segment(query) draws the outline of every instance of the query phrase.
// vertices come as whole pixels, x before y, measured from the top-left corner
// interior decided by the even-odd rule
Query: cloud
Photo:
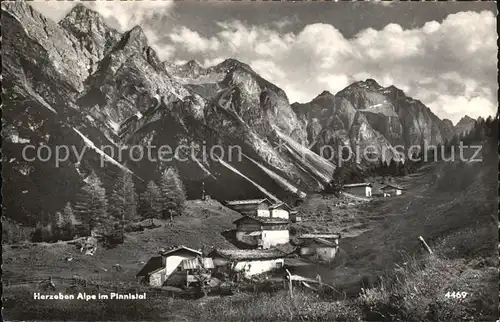
[[[290,26],[297,20],[296,17],[290,18],[292,17],[288,17],[275,21],[274,21],[270,24],[274,26],[279,30],[280,30]]]
[[[437,113],[445,115],[456,124],[465,114],[476,119],[480,116],[484,117],[493,114],[493,111],[496,111],[496,105],[486,98],[477,96],[475,97],[458,96],[448,95],[445,94],[438,97],[432,104],[439,107]],[[491,112],[486,114],[484,112],[485,110]]]
[[[33,8],[42,14],[46,17],[56,22],[60,20],[75,6],[77,2],[63,1],[54,1],[34,0],[29,3]]]
[[[172,44],[165,43],[161,41],[157,33],[151,29],[147,28],[143,30],[145,34],[148,39],[148,43],[154,48],[158,55],[160,60],[164,61],[173,59],[176,49],[174,45]]]
[[[143,27],[144,22],[155,17],[155,15],[163,15],[167,14],[169,9],[171,9],[174,3],[171,1],[110,1],[103,0],[99,1],[92,1],[86,2],[87,5],[109,20],[114,19],[118,23],[114,26],[120,31],[124,31],[132,29],[135,25],[140,25]]]
[[[122,32],[130,29],[137,25],[141,25],[144,21],[153,17],[159,14],[165,14],[175,4],[171,1],[109,1],[105,0],[87,1],[55,1],[35,0],[30,2],[30,5],[45,16],[56,22],[60,20],[78,3],[82,3],[86,6],[100,13],[113,27]]]
[[[354,81],[374,78],[384,86],[395,85],[428,106],[439,116],[456,122],[464,113],[473,116],[485,116],[495,113],[497,99],[496,34],[494,14],[490,11],[476,12],[461,12],[449,15],[442,22],[430,21],[419,28],[403,29],[399,24],[390,24],[379,30],[369,28],[361,31],[352,38],[345,38],[333,25],[322,23],[311,24],[298,31],[287,32],[290,22],[297,17],[270,22],[264,25],[252,25],[239,21],[215,21],[213,26],[206,26],[214,32],[208,37],[203,31],[180,25],[168,30],[161,29],[162,23],[161,18],[169,15],[174,5],[174,1],[131,1],[121,2],[99,1],[85,2],[86,5],[100,13],[111,26],[121,31],[129,30],[135,25],[141,25],[147,36],[152,47],[156,49],[161,59],[173,62],[184,61],[195,58],[204,66],[211,66],[227,58],[236,58],[251,65],[254,70],[286,91],[290,101],[308,102],[325,89],[335,93]],[[77,2],[35,1],[30,4],[47,17],[58,22]],[[377,1],[374,5],[393,5],[392,1]]]
[[[182,44],[185,50],[186,50],[190,53],[197,53],[209,51],[216,51],[219,49],[220,43],[218,39],[214,37],[208,39],[201,37],[199,33],[191,30],[185,27],[177,28],[169,36],[171,41],[175,44]]]
[[[296,33],[284,33],[280,28],[271,26],[250,26],[238,21],[216,22],[218,29],[209,39],[186,27],[178,27],[169,37],[175,45],[178,58],[196,58],[206,65],[230,56],[249,64],[260,74],[286,91],[291,101],[309,101],[324,90],[337,92],[353,81],[374,78],[384,86],[394,85],[406,91],[408,95],[420,100],[441,117],[457,122],[464,113],[474,117],[492,115],[496,110],[496,40],[495,17],[491,11],[461,12],[447,16],[442,22],[431,21],[419,28],[405,30],[399,24],[389,24],[380,30],[365,29],[350,39],[345,38],[333,25],[321,23],[308,25]]]

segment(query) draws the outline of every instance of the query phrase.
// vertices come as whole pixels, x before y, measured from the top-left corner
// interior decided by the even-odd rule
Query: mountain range
[[[284,91],[259,75],[247,64],[231,58],[207,69],[194,60],[182,65],[162,62],[139,25],[123,34],[107,26],[99,14],[82,5],[76,5],[59,24],[45,18],[25,2],[2,3],[3,40],[2,49],[4,101],[3,126],[4,204],[6,215],[28,223],[34,214],[48,214],[62,209],[67,201],[71,202],[91,171],[95,171],[108,189],[112,188],[117,173],[124,170],[133,173],[138,191],[149,181],[159,179],[161,172],[168,166],[176,166],[180,172],[190,198],[199,198],[203,181],[207,193],[220,200],[262,196],[291,203],[313,191],[321,191],[331,180],[337,164],[336,154],[339,146],[375,146],[374,155],[395,158],[394,146],[420,144],[425,141],[431,144],[439,144],[473,127],[475,120],[465,116],[455,127],[450,120],[441,120],[421,102],[405,95],[403,91],[393,86],[383,87],[373,79],[357,82],[335,94],[324,91],[307,104],[290,103]],[[43,161],[33,155],[35,148],[30,149],[33,161],[26,161],[23,150],[27,145],[46,146],[52,151],[62,146],[70,147],[70,152],[87,150],[81,159],[74,152],[56,166],[53,160]],[[151,149],[156,156],[160,146],[189,147],[181,152],[186,161],[140,158],[141,147]],[[207,158],[206,151],[219,151],[216,156]],[[324,153],[325,147],[330,147],[332,152]]]

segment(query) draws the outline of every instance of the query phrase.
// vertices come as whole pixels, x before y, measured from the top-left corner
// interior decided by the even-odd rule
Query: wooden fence
[[[39,285],[45,283],[52,283],[57,286],[58,285],[62,285],[66,286],[71,285],[94,286],[99,286],[103,285],[94,281],[89,281],[83,278],[77,277],[67,278],[63,277],[54,277],[51,276],[47,277],[25,278],[18,278],[2,279],[2,282],[5,287],[13,286],[32,285]]]
[[[145,292],[149,295],[187,298],[197,297],[197,294],[179,289],[170,287],[156,288],[152,288],[141,285],[137,283],[125,283],[122,281],[115,281],[105,280],[97,282],[88,280],[80,277],[57,277],[47,276],[49,277],[25,278],[20,278],[2,279],[3,287],[6,288],[20,286],[29,286],[35,288],[40,288],[46,286],[50,287],[55,291],[59,290],[62,288],[66,289],[73,286],[90,287],[95,287],[99,292],[131,293],[141,293]]]

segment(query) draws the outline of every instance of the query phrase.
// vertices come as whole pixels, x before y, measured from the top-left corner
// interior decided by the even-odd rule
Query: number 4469
[[[461,299],[465,298],[470,294],[467,292],[447,292],[445,295],[446,298]]]

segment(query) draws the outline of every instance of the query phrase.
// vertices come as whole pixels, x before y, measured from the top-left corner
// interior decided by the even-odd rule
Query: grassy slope
[[[490,160],[485,163],[437,163],[426,166],[413,176],[400,179],[399,183],[409,188],[402,196],[381,200],[368,204],[340,209],[331,205],[339,201],[335,198],[326,199],[316,196],[311,198],[303,207],[303,220],[308,222],[300,225],[305,226],[343,232],[346,237],[341,240],[341,259],[336,259],[343,266],[333,270],[319,266],[314,271],[309,267],[300,273],[314,277],[319,272],[325,279],[348,293],[358,293],[363,283],[370,284],[388,269],[393,269],[396,262],[403,262],[410,257],[419,256],[423,251],[417,238],[421,235],[432,246],[436,243],[440,243],[443,236],[455,233],[478,238],[468,238],[475,244],[469,247],[475,250],[477,256],[493,256],[497,239],[497,231],[495,222],[497,193],[496,188],[496,164]]]
[[[134,302],[134,312],[121,309],[121,302],[93,302],[84,308],[75,306],[70,312],[92,317],[104,305],[114,318],[180,320],[269,320],[297,318],[315,318],[331,320],[354,320],[359,317],[365,320],[395,319],[404,320],[456,320],[479,312],[483,318],[489,317],[488,308],[496,308],[498,276],[495,266],[497,232],[496,221],[496,163],[484,164],[452,164],[438,163],[423,168],[418,174],[400,180],[408,189],[405,195],[363,205],[354,205],[345,209],[338,209],[333,206],[338,200],[313,196],[303,205],[305,223],[301,224],[309,229],[320,228],[335,231],[341,230],[346,237],[341,240],[341,263],[334,269],[319,266],[300,273],[314,277],[317,271],[339,290],[348,293],[357,293],[363,284],[373,284],[377,277],[400,271],[401,278],[391,283],[387,282],[364,293],[356,299],[337,302],[318,300],[315,295],[297,293],[298,301],[290,302],[283,291],[273,295],[241,294],[226,298],[206,298],[194,301],[175,300],[164,298],[153,298],[144,302]],[[219,232],[232,228],[231,221],[239,216],[216,205],[211,206],[209,219],[199,215],[204,207],[191,203],[189,207],[193,215],[178,219],[174,226],[130,235],[125,244],[115,249],[98,252],[95,257],[76,254],[73,250],[58,246],[37,246],[32,249],[14,250],[4,247],[7,259],[12,258],[11,263],[5,263],[3,268],[12,274],[41,274],[56,270],[65,275],[72,275],[75,270],[83,274],[97,270],[97,265],[104,265],[110,270],[112,265],[118,262],[125,267],[124,271],[116,274],[99,272],[95,274],[111,279],[130,279],[140,266],[138,262],[146,259],[160,248],[174,242],[199,247],[203,241],[228,245]],[[462,306],[442,299],[446,290],[470,292],[471,296]],[[435,259],[417,260],[426,257],[417,239],[419,235],[423,236],[438,255]],[[54,312],[48,312],[45,317],[67,314],[67,307],[59,305]],[[63,262],[65,251],[71,252],[81,262]],[[43,310],[44,306],[35,300],[25,305],[36,306],[36,310]],[[43,269],[33,269],[33,264],[44,265]],[[323,305],[324,309],[317,310],[316,305]]]
[[[205,203],[189,201],[184,215],[175,218],[173,225],[168,226],[166,220],[163,227],[137,232],[128,233],[124,243],[112,249],[99,248],[94,256],[84,255],[74,246],[63,243],[49,244],[45,243],[29,244],[19,247],[3,246],[4,258],[3,266],[4,278],[16,278],[25,277],[29,278],[50,276],[69,277],[76,275],[82,276],[92,280],[117,280],[132,281],[136,274],[150,257],[156,255],[161,248],[166,248],[170,246],[183,245],[200,250],[203,244],[229,248],[235,248],[221,235],[221,231],[233,229],[232,221],[239,218],[239,214],[221,205],[217,202]],[[118,263],[123,268],[118,271],[112,267]],[[66,261],[66,257],[72,257],[73,261]]]

